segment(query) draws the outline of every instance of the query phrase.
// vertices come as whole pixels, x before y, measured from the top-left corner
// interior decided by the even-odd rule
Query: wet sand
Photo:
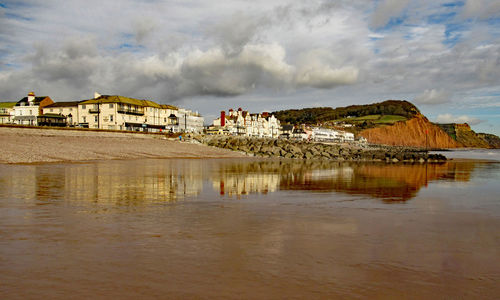
[[[227,159],[140,159],[134,160],[18,165],[0,164],[0,299],[346,299],[498,299],[500,294],[500,239],[499,164],[468,162],[423,165],[348,163]]]
[[[161,135],[154,135],[114,132],[101,132],[78,130],[67,130],[45,129],[0,127],[0,163],[26,163],[49,162],[80,161],[117,159],[156,158],[217,158],[248,157],[243,154],[228,150],[180,141],[174,138],[169,139]]]

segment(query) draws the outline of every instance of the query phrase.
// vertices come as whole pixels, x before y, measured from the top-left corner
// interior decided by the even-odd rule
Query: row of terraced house
[[[67,102],[55,102],[48,96],[37,97],[32,91],[28,96],[16,102],[6,102],[0,103],[0,123],[7,123],[37,126],[65,126],[101,129],[158,132],[163,130],[173,132],[193,132],[198,133],[203,132],[204,118],[196,112],[186,109],[176,107],[171,105],[161,104],[148,100],[142,100],[116,95],[102,95],[95,93],[93,99]]]
[[[228,113],[221,110],[220,117],[215,119],[212,125],[208,127],[207,134],[236,135],[254,137],[285,138],[290,138],[300,140],[311,140],[319,142],[350,143],[355,141],[353,133],[333,129],[317,127],[307,127],[304,125],[301,129],[291,125],[281,125],[279,120],[272,114],[267,112],[259,113],[250,113],[239,107],[237,110],[229,109]]]

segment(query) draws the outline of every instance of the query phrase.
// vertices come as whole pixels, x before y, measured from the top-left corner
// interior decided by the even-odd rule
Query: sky
[[[0,0],[0,101],[18,101],[32,91],[39,95],[48,95],[55,101],[73,101],[93,98],[95,92],[146,99],[199,111],[209,124],[222,110],[241,107],[252,112],[257,112],[309,107],[333,107],[379,102],[390,99],[408,100],[413,103],[433,122],[466,122],[477,132],[500,134],[500,0],[443,1],[439,0],[381,0],[377,1],[359,0],[307,0],[225,0],[211,1],[189,0],[88,0],[84,1],[58,0]]]

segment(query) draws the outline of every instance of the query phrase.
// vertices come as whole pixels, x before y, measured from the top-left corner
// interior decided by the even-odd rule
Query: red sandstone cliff
[[[440,148],[452,148],[463,147],[463,145],[454,140],[445,132],[439,127],[429,122],[427,118],[421,114],[417,114],[415,117],[409,120],[395,123],[394,125],[368,129],[361,131],[359,135],[365,137],[369,143],[390,145],[423,147]]]

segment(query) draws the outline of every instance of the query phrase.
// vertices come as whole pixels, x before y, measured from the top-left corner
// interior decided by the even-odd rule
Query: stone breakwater
[[[275,157],[297,159],[317,159],[341,161],[374,161],[397,162],[436,162],[445,161],[447,158],[439,154],[428,154],[427,151],[409,147],[381,146],[341,145],[337,144],[321,143],[303,141],[287,140],[264,138],[255,138],[231,136],[202,136],[194,138],[205,145],[242,152],[252,156],[263,157]]]

